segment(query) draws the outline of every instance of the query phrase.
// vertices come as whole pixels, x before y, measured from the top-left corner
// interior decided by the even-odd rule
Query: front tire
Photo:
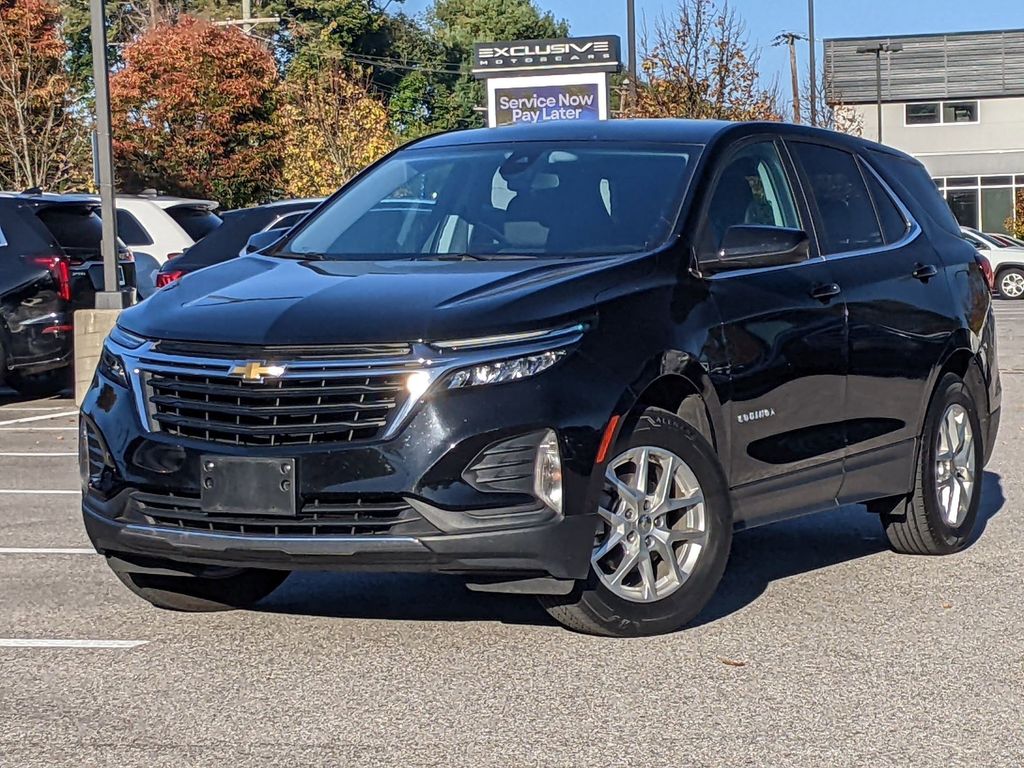
[[[940,381],[927,411],[918,452],[914,491],[899,511],[882,515],[882,522],[892,550],[903,554],[944,555],[962,550],[969,544],[975,531],[980,503],[981,474],[984,462],[982,433],[975,402],[963,380],[952,374],[946,374]]]
[[[592,551],[590,575],[567,596],[542,596],[541,603],[554,618],[568,628],[590,634],[621,637],[646,636],[678,631],[691,622],[711,599],[724,573],[731,545],[732,516],[727,484],[713,449],[698,431],[670,412],[650,407],[644,411],[632,433],[622,440],[607,465],[605,489],[599,508],[600,521]]]
[[[996,284],[999,295],[1005,299],[1018,300],[1024,298],[1024,270],[1017,268],[1007,268],[998,273]]]
[[[108,564],[120,581],[133,593],[158,608],[184,612],[210,612],[249,608],[272,593],[289,575],[288,571],[231,568],[207,568],[199,575],[173,575],[133,571],[119,561],[115,562],[108,559]]]

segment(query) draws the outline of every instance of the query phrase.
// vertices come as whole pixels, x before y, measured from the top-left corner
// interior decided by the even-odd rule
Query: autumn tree
[[[1019,189],[1016,191],[1014,212],[1011,216],[1007,218],[1004,224],[1007,231],[1016,238],[1024,238],[1024,190]]]
[[[184,15],[175,23],[159,23],[124,49],[124,67],[111,77],[115,164],[121,189],[134,190],[150,187],[185,196],[216,198],[226,208],[267,201],[280,186],[278,137],[273,118],[277,72],[273,58],[263,47],[236,29],[219,27]]]
[[[9,189],[22,189],[36,186],[50,190],[59,190],[82,179],[84,169],[88,167],[89,144],[84,124],[76,112],[74,96],[63,66],[66,47],[59,33],[60,15],[58,8],[45,0],[4,0],[0,5],[0,186]]]
[[[366,81],[348,73],[344,67],[336,65],[300,82],[287,82],[282,89],[282,102],[276,117],[283,140],[283,190],[288,197],[314,197],[333,193],[360,170],[394,148],[394,140],[388,124],[388,112],[384,105],[370,94]]]
[[[627,105],[625,112],[630,117],[672,117],[735,120],[780,120],[777,91],[774,87],[765,87],[760,79],[758,51],[749,42],[744,23],[725,1],[720,6],[713,0],[680,0],[673,14],[661,16],[643,42],[642,77],[635,104]]]
[[[835,87],[827,72],[823,72],[818,80],[816,94],[816,126],[855,136],[862,136],[864,126],[863,115],[852,106],[845,102],[842,92]],[[801,111],[805,124],[811,124],[809,99],[804,101]],[[804,81],[804,92],[810,93],[810,79]]]

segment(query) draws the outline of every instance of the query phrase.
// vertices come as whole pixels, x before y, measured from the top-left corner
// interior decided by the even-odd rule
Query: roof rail
[[[37,195],[42,194],[42,190],[39,186],[34,186],[25,189],[18,194],[23,195]]]

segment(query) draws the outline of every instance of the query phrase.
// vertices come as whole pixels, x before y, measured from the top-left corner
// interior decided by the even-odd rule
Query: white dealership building
[[[1024,196],[1024,29],[950,34],[829,39],[824,41],[828,103],[845,105],[859,115],[865,139],[878,139],[876,49],[881,49],[882,141],[915,156],[926,165],[961,224],[995,232],[1004,232],[1004,221],[1012,215],[1015,195]]]

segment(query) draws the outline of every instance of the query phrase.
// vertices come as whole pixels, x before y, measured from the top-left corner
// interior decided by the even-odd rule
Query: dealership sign
[[[592,37],[552,40],[538,40],[476,44],[474,51],[474,73],[479,77],[487,77],[492,73],[521,72],[525,70],[555,70],[618,71],[620,67],[620,42],[617,36]]]
[[[491,127],[512,124],[531,124],[554,121],[603,120],[609,117],[609,74],[620,70],[620,40],[615,35],[553,40],[533,40],[476,44],[474,54],[474,73],[476,77],[487,81],[488,101],[488,123]]]

